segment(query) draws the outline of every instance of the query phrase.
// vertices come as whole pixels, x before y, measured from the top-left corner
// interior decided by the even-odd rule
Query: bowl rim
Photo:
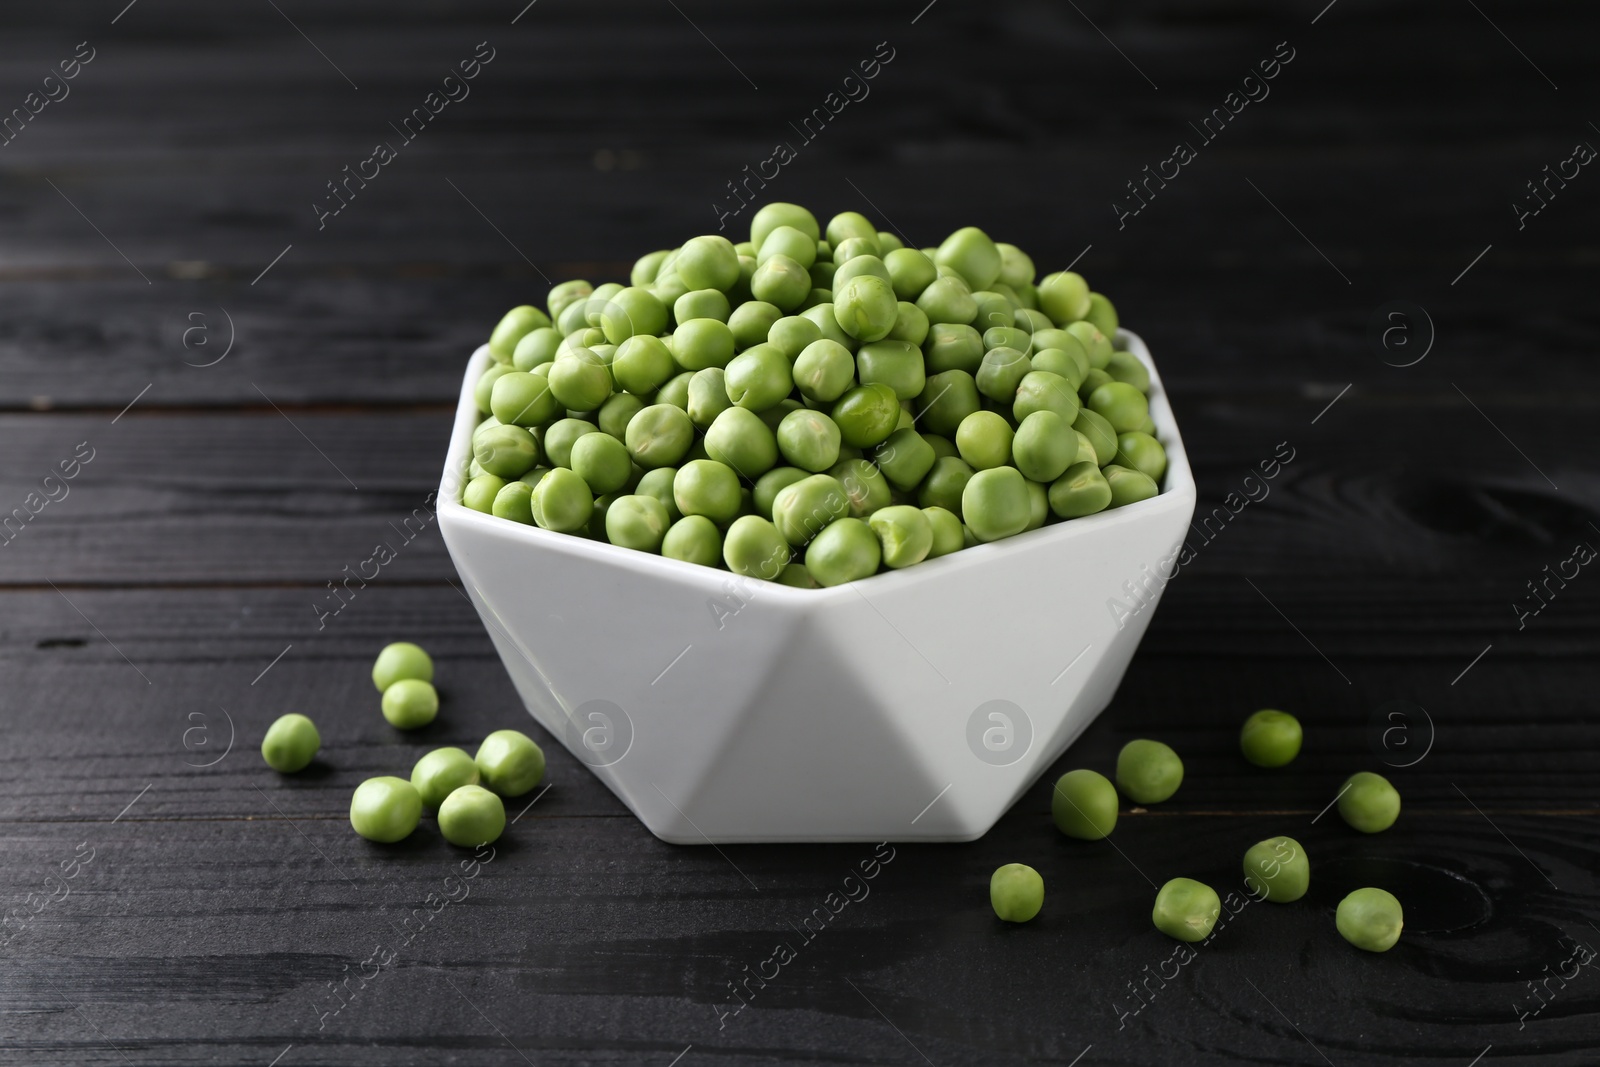
[[[471,454],[471,435],[481,417],[475,398],[475,385],[491,360],[487,343],[479,346],[468,361],[442,475],[435,500],[441,524],[460,524],[486,533],[521,541],[533,549],[610,565],[664,580],[701,587],[711,594],[724,593],[728,582],[759,582],[760,593],[797,606],[821,605],[847,596],[865,581],[871,589],[887,593],[916,582],[934,580],[961,567],[980,566],[1004,553],[1062,542],[1100,530],[1180,508],[1192,510],[1197,491],[1177,423],[1158,370],[1141,336],[1119,327],[1116,342],[1142,362],[1150,374],[1149,412],[1169,461],[1160,492],[1153,498],[1040,528],[990,543],[977,545],[903,569],[883,572],[837,586],[813,590],[742,577],[729,571],[621,547],[581,535],[560,533],[495,517],[466,507],[459,498]]]

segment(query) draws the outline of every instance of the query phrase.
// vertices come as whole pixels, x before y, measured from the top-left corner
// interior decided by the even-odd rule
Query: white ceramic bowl
[[[1147,501],[1058,524],[836,588],[803,590],[498,519],[458,503],[477,413],[472,387],[490,360],[485,346],[469,362],[439,494],[439,525],[452,558],[523,701],[536,720],[594,772],[659,838],[676,843],[921,840],[962,841],[980,837],[1108,704],[1148,624],[1193,511],[1196,489],[1170,406],[1141,339],[1123,330],[1118,339],[1151,369],[1150,410],[1169,460],[1162,494]]]

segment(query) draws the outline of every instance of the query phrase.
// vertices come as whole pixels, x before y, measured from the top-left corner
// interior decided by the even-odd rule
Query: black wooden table
[[[1572,560],[1600,542],[1597,183],[1582,159],[1599,140],[1592,20],[1557,2],[1003,3],[474,0],[450,4],[68,0],[7,7],[0,43],[0,441],[2,606],[0,1061],[31,1064],[856,1064],[1595,1064],[1600,1035],[1596,865],[1600,862],[1593,686],[1600,579]],[[547,734],[550,789],[472,874],[434,833],[382,849],[349,832],[349,790],[436,747],[527,720],[432,526],[322,625],[313,605],[436,485],[461,367],[499,313],[565,277],[620,278],[635,254],[715,229],[730,183],[770,158],[778,141],[797,148],[766,195],[871,214],[921,245],[966,222],[1025,245],[1047,270],[1076,262],[1160,359],[1210,515],[1110,710],[982,841],[897,847],[874,883],[738,1014],[729,991],[873,849],[863,846],[693,848],[663,845]],[[1245,846],[1276,832],[1297,836],[1315,859],[1312,893],[1296,906],[1251,905],[1186,967],[1148,920],[1152,882],[1182,873],[1231,887]],[[1048,822],[1049,780],[1071,766],[1104,767],[1135,736],[1167,739],[1188,761],[1184,790],[1158,811],[1125,810],[1113,846],[1068,842]],[[447,713],[420,734],[399,736],[377,716],[367,668],[381,643],[417,639],[437,655]],[[1376,882],[1405,900],[1406,937],[1387,955],[1360,954],[1334,935],[1332,908],[1348,888]],[[1259,773],[1237,756],[1237,723],[1262,705],[1292,709],[1306,725],[1305,753],[1288,771]],[[1398,825],[1369,838],[1320,813],[1355,769],[1386,772],[1406,798]],[[280,779],[255,754],[265,724],[294,709],[322,724],[324,756],[308,773]],[[1011,860],[1036,865],[1048,883],[1047,911],[1027,927],[1001,928],[986,905],[988,873]],[[881,48],[894,57],[808,141],[795,127]],[[366,183],[332,191],[381,141],[402,145]],[[435,91],[457,94],[406,141],[394,128]],[[1265,486],[1245,479],[1282,448],[1295,457]],[[477,58],[465,91],[444,78]]]

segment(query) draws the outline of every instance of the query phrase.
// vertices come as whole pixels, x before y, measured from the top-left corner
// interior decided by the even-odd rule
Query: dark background
[[[1597,545],[1596,177],[1586,168],[1520,229],[1512,203],[1582,140],[1597,144],[1593,23],[1574,4],[1472,0],[1217,3],[991,2],[536,2],[444,3],[98,1],[7,6],[0,36],[0,113],[8,113],[85,39],[96,56],[0,155],[0,514],[18,506],[83,441],[94,460],[0,551],[0,903],[0,1060],[13,1063],[908,1064],[1593,1064],[1600,1033],[1600,967],[1574,965],[1575,941],[1593,947],[1600,840],[1593,689],[1600,581],[1585,570],[1520,626],[1516,605],[1583,540]],[[311,604],[436,486],[463,362],[508,305],[542,301],[547,278],[621,279],[634,256],[715,228],[713,203],[884,40],[896,57],[768,190],[827,215],[858,208],[921,245],[969,222],[1031,251],[1043,272],[1076,264],[1151,344],[1180,421],[1207,513],[1285,441],[1297,457],[1175,580],[1112,708],[986,838],[970,845],[900,846],[871,889],[721,1029],[728,988],[872,851],[864,846],[694,848],[659,843],[559,744],[544,735],[551,788],[501,842],[495,859],[337,1016],[328,994],[456,871],[461,855],[428,830],[393,848],[362,842],[345,820],[354,784],[526,718],[432,528],[320,631]],[[1275,832],[1296,835],[1313,857],[1313,890],[1295,906],[1252,905],[1135,1014],[1131,986],[1161,967],[1175,944],[1150,927],[1147,876],[1236,885],[1243,848]],[[1049,780],[1072,765],[1109,769],[1122,742],[1164,738],[1186,757],[1185,788],[1158,811],[1125,812],[1112,846],[1066,841],[1049,824]],[[483,40],[497,58],[322,231],[311,205]],[[1110,204],[1179,140],[1285,40],[1295,60],[1123,230]],[[403,637],[435,653],[446,707],[434,727],[403,737],[382,723],[367,672],[378,647]],[[1334,933],[1333,905],[1363,884],[1388,885],[1406,905],[1406,937],[1381,957],[1356,952]],[[1356,769],[1387,772],[1406,798],[1393,830],[1368,838],[1319,813]],[[1289,708],[1306,724],[1305,753],[1284,772],[1257,772],[1237,756],[1237,724],[1261,705]],[[325,749],[312,771],[281,779],[255,755],[265,725],[291,709],[317,718]],[[1012,860],[1033,864],[1047,881],[1046,911],[1028,927],[1001,927],[987,908],[988,873]]]

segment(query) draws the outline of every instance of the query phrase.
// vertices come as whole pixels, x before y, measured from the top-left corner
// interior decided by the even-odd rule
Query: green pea
[[[1032,339],[1029,332],[1007,325],[990,327],[982,333],[982,341],[985,351],[1001,348],[1010,348],[1025,354],[1031,353]]]
[[[381,709],[386,720],[397,729],[416,729],[433,721],[437,714],[439,703],[437,692],[429,682],[418,679],[402,679],[391,684],[382,694]]]
[[[1376,833],[1388,829],[1397,819],[1401,806],[1400,794],[1387,779],[1377,773],[1362,771],[1352,775],[1344,784],[1338,799],[1338,811],[1348,825],[1364,833]]]
[[[727,363],[725,374],[725,388],[729,398],[735,405],[755,412],[771,407],[789,395],[794,387],[791,371],[791,362],[780,347],[765,343],[750,347]]]
[[[708,428],[718,415],[734,406],[728,395],[725,372],[722,368],[712,367],[697,371],[689,383],[687,412],[693,424],[703,430]]]
[[[686,515],[672,524],[663,539],[661,553],[664,557],[705,566],[717,567],[722,559],[722,535],[716,524],[710,519],[701,515]]]
[[[807,345],[797,357],[793,366],[793,379],[803,396],[810,400],[829,403],[838,399],[854,384],[855,361],[848,348],[834,340],[820,339]]]
[[[361,837],[380,843],[392,843],[403,839],[416,829],[421,817],[422,805],[420,795],[410,782],[400,778],[387,776],[367,779],[353,793],[350,809],[350,821],[353,828]]]
[[[522,337],[534,330],[551,325],[549,318],[537,308],[529,305],[524,305],[513,308],[504,315],[493,331],[488,343],[491,356],[500,364],[509,364],[512,360],[515,347]]]
[[[1025,530],[1032,516],[1026,481],[1020,472],[1013,467],[1003,466],[975,472],[962,491],[961,514],[965,523],[980,541],[989,542],[1012,536]]]
[[[878,509],[890,504],[893,494],[891,488],[882,474],[871,462],[864,459],[844,459],[827,472],[843,487],[849,501],[849,513],[851,517],[865,518]]]
[[[1087,403],[1088,397],[1101,386],[1114,381],[1106,371],[1096,368],[1091,368],[1077,388],[1082,402]]]
[[[1054,328],[1052,322],[1047,315],[1039,311],[1025,307],[1018,307],[1013,314],[1013,320],[1015,327],[1031,335],[1038,331]]]
[[[660,338],[647,335],[637,335],[626,339],[618,348],[611,369],[618,386],[632,394],[643,395],[655,391],[677,373],[678,365],[672,353]]]
[[[814,580],[824,587],[831,587],[867,577],[876,572],[881,561],[881,549],[878,539],[867,524],[854,516],[836,520],[817,534],[806,548],[804,563]]]
[[[736,345],[736,337],[729,325],[713,318],[696,318],[681,324],[672,336],[673,342],[672,351],[677,365],[689,370],[701,370],[712,367],[726,367],[733,356]]]
[[[785,255],[777,254],[759,264],[751,280],[751,291],[755,299],[766,302],[785,312],[791,312],[799,308],[812,289],[810,273],[807,267]]]
[[[962,503],[966,486],[974,474],[973,468],[958,456],[937,458],[918,491],[918,504],[924,508],[939,507],[950,511],[958,517],[962,514]]]
[[[485,473],[471,479],[463,490],[463,503],[467,508],[491,515],[493,503],[499,492],[506,485],[506,480],[494,475]]]
[[[1025,375],[1018,385],[1012,407],[1013,417],[1019,422],[1035,412],[1050,411],[1060,416],[1068,427],[1076,420],[1080,410],[1079,398],[1069,380],[1051,372],[1035,368]]]
[[[1119,507],[1155,497],[1159,492],[1158,486],[1147,474],[1115,464],[1107,464],[1101,471],[1111,491],[1111,507]]]
[[[474,438],[473,449],[474,458],[485,472],[505,478],[516,478],[534,466],[538,458],[538,446],[531,434],[523,427],[512,425],[499,425]]]
[[[573,444],[569,458],[572,471],[581,477],[591,491],[596,494],[614,493],[628,482],[632,465],[629,451],[623,443],[607,433],[602,432],[583,435]]]
[[[1054,411],[1040,410],[1027,415],[1021,421],[1011,442],[1012,457],[1017,468],[1032,482],[1055,482],[1076,460],[1079,444],[1077,435],[1068,422]]]
[[[552,287],[547,296],[547,305],[551,319],[559,320],[568,307],[574,304],[582,304],[591,294],[594,287],[586,280],[573,280],[560,283]]]
[[[668,379],[656,392],[655,399],[657,403],[670,405],[686,411],[688,407],[689,385],[696,372],[684,371]]]
[[[1089,293],[1089,308],[1084,317],[1109,338],[1115,338],[1119,327],[1119,319],[1115,307],[1109,299],[1100,293],[1093,292]]]
[[[895,429],[900,415],[899,399],[894,389],[884,384],[864,384],[849,390],[831,408],[832,419],[839,426],[843,443],[858,448],[869,448],[887,439]]]
[[[1115,828],[1118,811],[1117,792],[1111,782],[1098,772],[1086,769],[1068,771],[1057,780],[1052,795],[1052,815],[1056,826],[1064,835],[1083,840],[1098,840],[1109,836]]]
[[[869,516],[868,525],[880,542],[883,566],[896,569],[922,562],[931,550],[933,543],[932,525],[926,515],[916,507],[907,505],[895,505],[877,509]]]
[[[1039,309],[1047,314],[1060,328],[1082,319],[1087,315],[1090,309],[1089,288],[1081,275],[1069,270],[1048,275],[1039,282],[1037,290]]]
[[[1048,500],[1048,486],[1042,483],[1026,480],[1025,485],[1028,494],[1029,512],[1029,520],[1023,532],[1031,531],[1043,527],[1050,519],[1052,515]]]
[[[895,234],[885,231],[878,231],[877,236],[878,245],[884,254],[905,247],[904,242]]]
[[[410,776],[410,782],[420,796],[424,809],[435,811],[453,791],[464,786],[477,785],[480,779],[480,772],[473,758],[459,747],[444,747],[428,752],[416,762]]]
[[[727,323],[737,347],[741,349],[766,341],[771,328],[784,314],[777,306],[760,300],[751,300],[737,305],[731,314]]]
[[[773,515],[773,506],[777,494],[789,486],[808,477],[810,472],[796,467],[786,465],[775,467],[757,479],[752,491],[752,501],[756,514],[771,519]]]
[[[558,532],[570,533],[583,529],[588,523],[593,511],[594,494],[582,477],[569,469],[560,466],[547,473],[534,488],[531,500],[532,512],[535,523],[542,528]]]
[[[1059,348],[1036,349],[1030,358],[1034,371],[1044,371],[1056,374],[1064,379],[1073,393],[1074,406],[1082,406],[1077,392],[1088,372],[1087,359],[1080,350],[1070,351]]]
[[[1161,742],[1145,739],[1137,739],[1127,743],[1120,751],[1116,766],[1116,781],[1123,794],[1136,804],[1146,805],[1164,802],[1175,794],[1183,779],[1184,769],[1181,759],[1172,748]]]
[[[834,262],[841,265],[854,259],[867,257],[879,258],[882,251],[875,234],[871,236],[859,236],[849,237],[834,246],[833,253]]]
[[[562,406],[550,389],[550,378],[527,371],[511,371],[498,378],[490,392],[490,408],[496,419],[511,426],[541,426],[552,419]]]
[[[1158,892],[1152,913],[1152,921],[1158,930],[1180,941],[1191,942],[1203,941],[1210,935],[1221,912],[1221,901],[1214,889],[1196,880],[1179,877],[1166,882]]]
[[[432,682],[434,678],[434,665],[429,655],[419,646],[410,642],[395,642],[383,647],[374,663],[371,674],[376,689],[381,693],[397,681],[411,679]]]
[[[750,242],[759,249],[773,230],[781,226],[791,226],[815,241],[821,236],[821,230],[814,215],[804,207],[790,203],[772,202],[759,209],[751,219]]]
[[[967,416],[956,430],[955,442],[961,457],[974,469],[980,471],[1004,466],[1011,462],[1014,431],[1003,417],[991,411],[977,411]]]
[[[780,318],[772,326],[766,342],[782,351],[787,360],[793,363],[809,345],[821,339],[821,329],[811,320],[798,315]]]
[[[655,404],[641,410],[629,421],[624,437],[625,451],[633,462],[646,469],[675,466],[687,454],[694,441],[694,427],[688,414],[675,406],[664,404]]]
[[[602,405],[597,414],[596,420],[602,433],[609,435],[620,442],[625,441],[626,428],[634,416],[647,405],[645,398],[632,394],[619,392],[614,394]]]
[[[680,511],[686,516],[703,515],[717,523],[728,523],[739,514],[740,505],[739,478],[734,469],[719,461],[695,459],[683,464],[674,480],[674,498]]]
[[[665,534],[672,521],[667,507],[654,496],[642,494],[620,496],[609,504],[604,514],[604,528],[607,541],[614,545],[651,553],[659,552]]]
[[[883,258],[885,265],[889,271],[894,292],[899,300],[915,301],[937,277],[936,265],[928,256],[914,249],[902,248],[886,252]]]
[[[1130,384],[1143,393],[1148,393],[1150,388],[1150,378],[1148,370],[1140,359],[1128,351],[1112,351],[1104,369],[1112,379]]]
[[[853,353],[860,343],[839,325],[835,312],[835,305],[831,301],[822,303],[801,312],[801,317],[808,319],[818,326],[824,339],[834,341]]]
[[[441,835],[454,846],[476,848],[497,841],[505,829],[506,819],[503,802],[499,796],[478,785],[463,785],[449,794],[440,805],[438,819]]]
[[[544,430],[542,437],[544,451],[552,466],[571,468],[571,450],[579,438],[587,434],[599,432],[595,424],[586,420],[574,418],[564,418],[557,421]]]
[[[626,287],[606,302],[601,311],[600,325],[608,342],[616,346],[634,335],[658,335],[667,328],[669,317],[669,305],[665,304],[650,289],[642,287]]]
[[[605,308],[625,287],[619,283],[606,283],[596,288],[588,299],[584,303],[583,324],[591,327],[602,327]]]
[[[856,277],[870,275],[878,278],[890,286],[890,291],[892,295],[892,286],[889,272],[880,259],[874,255],[858,255],[847,262],[839,261],[834,271],[830,288],[836,290],[842,288],[847,282]],[[898,303],[895,311],[898,317]]]
[[[995,245],[1000,256],[999,281],[1013,288],[1031,284],[1036,276],[1036,268],[1031,258],[1014,245],[1002,242]]]
[[[1113,348],[1108,338],[1091,323],[1084,321],[1069,324],[1063,328],[1065,332],[1076,338],[1083,346],[1088,356],[1091,368],[1106,370],[1113,354]]]
[[[1164,448],[1150,435],[1136,431],[1119,434],[1117,458],[1120,463],[1144,474],[1158,485],[1166,470],[1167,460]]]
[[[921,393],[926,383],[921,352],[913,343],[886,338],[862,345],[856,354],[856,369],[862,385],[877,383],[889,386],[900,400],[909,400]]]
[[[825,235],[829,243],[836,249],[846,240],[855,237],[876,240],[877,228],[860,213],[847,211],[835,215],[828,223]]]
[[[518,341],[513,353],[512,363],[517,371],[529,371],[535,366],[553,362],[562,339],[561,334],[553,328],[546,326],[532,331]]]
[[[923,433],[922,436],[933,450],[936,459],[948,457],[959,457],[959,451],[950,438],[931,433]]]
[[[980,229],[968,226],[955,231],[940,245],[934,259],[938,265],[951,267],[959,272],[975,290],[986,289],[1000,277],[1002,256],[994,242]]]
[[[778,532],[789,545],[803,546],[834,521],[849,515],[851,500],[839,480],[827,474],[816,474],[801,479],[785,487],[775,495],[772,506],[772,520]]]
[[[959,427],[966,417],[980,409],[979,393],[972,375],[959,368],[929,375],[922,394],[916,399],[920,419],[927,432],[953,439]]]
[[[833,314],[840,327],[850,336],[863,343],[879,340],[887,336],[898,318],[898,305],[894,292],[889,283],[873,275],[865,274],[850,279],[834,290]]]
[[[496,495],[490,513],[497,517],[529,525],[533,523],[531,506],[532,486],[520,480],[505,484]]]
[[[998,348],[985,352],[974,380],[979,391],[991,399],[1009,406],[1014,402],[1019,385],[1032,369],[1030,358],[1014,348]]]
[[[793,562],[786,565],[778,579],[778,583],[796,588],[817,589],[821,587],[810,574],[803,563]]]
[[[773,467],[778,457],[778,447],[773,433],[756,413],[741,407],[730,407],[719,414],[707,430],[704,441],[708,457],[731,468],[741,476],[752,481]]]
[[[1287,903],[1300,899],[1308,891],[1310,874],[1309,859],[1302,845],[1294,839],[1286,836],[1277,836],[1257,843],[1244,854],[1243,867],[1247,889],[1253,895],[1270,902]]]
[[[503,729],[490,733],[480,745],[475,757],[483,785],[503,797],[515,797],[525,794],[539,784],[545,774],[545,758],[541,748],[529,737],[517,730]]]
[[[682,517],[672,496],[672,487],[677,468],[673,466],[648,469],[641,477],[634,491],[638,495],[649,496],[659,501],[667,512],[669,524]]]
[[[280,717],[272,723],[265,735],[261,748],[263,757],[268,766],[281,773],[295,773],[310,764],[320,748],[320,735],[311,719],[302,714],[290,713]]]
[[[1393,947],[1400,938],[1404,925],[1402,904],[1391,894],[1381,888],[1365,887],[1354,891],[1341,900],[1336,910],[1336,926],[1342,937],[1357,948],[1372,952],[1384,952]]]
[[[1029,921],[1041,911],[1044,898],[1044,886],[1042,878],[1036,870],[1024,864],[1012,863],[998,868],[991,877],[990,890],[991,905],[997,917],[1004,921],[1020,923]]]
[[[801,230],[785,225],[776,228],[763,240],[755,257],[758,267],[777,255],[784,255],[807,269],[816,262],[818,252],[816,240]]]
[[[1087,437],[1093,446],[1096,466],[1101,467],[1112,462],[1116,455],[1117,447],[1117,433],[1105,418],[1094,411],[1083,408],[1073,423],[1074,428]]]
[[[489,367],[481,374],[474,387],[474,398],[478,410],[485,415],[492,413],[492,388],[499,378],[513,371],[512,366],[492,362]]]
[[[729,527],[723,543],[723,558],[730,570],[741,575],[768,580],[776,580],[789,561],[790,546],[772,522],[757,515],[749,514],[738,517]]]
[[[558,358],[550,367],[548,385],[550,391],[562,406],[573,411],[591,411],[597,409],[612,392],[611,371],[597,352],[589,348],[577,348]]]
[[[958,515],[942,507],[933,506],[922,508],[923,513],[928,517],[932,533],[932,543],[927,558],[931,559],[960,550],[965,546],[964,528]]]
[[[673,270],[691,290],[704,289],[728,290],[739,278],[738,255],[731,242],[717,234],[692,238],[681,247],[673,261]]]
[[[912,492],[932,468],[936,457],[934,449],[920,433],[909,427],[897,430],[874,449],[873,462],[893,487],[903,492]]]
[[[887,339],[905,342],[913,346],[921,346],[925,341],[931,328],[928,318],[924,312],[911,303],[902,300],[897,303],[897,314],[896,321]]]
[[[1273,709],[1262,709],[1252,714],[1244,723],[1240,735],[1240,747],[1246,760],[1259,767],[1274,768],[1285,766],[1298,756],[1302,742],[1302,727],[1292,714]]]
[[[640,257],[635,263],[630,272],[630,284],[638,286],[651,284],[660,272],[661,265],[673,255],[672,250],[658,250]]]
[[[915,305],[925,313],[931,324],[972,324],[978,315],[978,305],[967,285],[958,278],[940,277],[928,285],[916,299]]]
[[[838,462],[841,435],[838,426],[824,413],[807,409],[801,409],[788,412],[780,423],[776,435],[778,448],[787,462],[806,471],[817,472],[825,470]]]

